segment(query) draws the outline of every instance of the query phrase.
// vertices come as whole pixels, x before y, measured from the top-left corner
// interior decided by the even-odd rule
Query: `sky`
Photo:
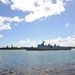
[[[8,45],[9,46],[13,45],[14,46],[22,47],[23,46],[27,47],[32,46],[37,46],[37,44],[39,44],[43,41],[45,41],[45,45],[49,44],[53,45],[56,44],[62,46],[75,46],[75,0],[0,0],[0,47],[3,47]]]

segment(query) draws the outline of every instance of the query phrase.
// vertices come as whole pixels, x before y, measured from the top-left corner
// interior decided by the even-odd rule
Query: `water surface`
[[[34,65],[43,65],[53,63],[74,63],[75,61],[75,50],[69,50],[63,51],[65,50],[53,51],[32,51],[18,50],[0,50],[0,67],[26,67]]]

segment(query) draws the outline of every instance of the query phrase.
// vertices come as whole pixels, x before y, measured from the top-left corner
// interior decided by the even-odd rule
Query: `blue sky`
[[[40,43],[44,40],[45,40],[45,44],[48,44],[49,43],[53,45],[54,43],[58,45],[72,46],[73,44],[75,47],[75,7],[74,9],[75,1],[73,0],[30,0],[32,1],[28,0],[0,0],[0,47],[3,46],[9,45],[10,47],[13,43],[14,46],[35,46]]]

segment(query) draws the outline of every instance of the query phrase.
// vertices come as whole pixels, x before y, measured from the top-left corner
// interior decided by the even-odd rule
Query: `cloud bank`
[[[0,2],[5,3],[3,4],[9,5],[10,3],[10,8],[13,10],[19,10],[23,12],[28,12],[29,14],[25,16],[24,20],[27,22],[32,22],[38,19],[45,18],[49,17],[53,15],[59,15],[63,12],[65,11],[64,5],[65,6],[64,0],[56,0],[56,1],[54,4],[52,0],[0,0]],[[74,1],[72,0],[66,0],[66,3],[70,1]]]
[[[44,17],[48,17],[54,15],[60,14],[65,11],[63,0],[56,0],[56,1],[55,5],[53,2],[52,4],[52,0],[11,0],[12,4],[11,5],[11,9],[14,10],[20,10],[24,12],[28,11],[31,13],[26,16],[25,17],[25,21],[28,22],[32,22],[36,20]]]
[[[0,2],[1,2],[8,5],[9,3],[10,5],[12,10],[20,10],[24,12],[31,12],[29,14],[25,16],[25,21],[28,22],[32,22],[38,19],[45,17],[45,18],[53,15],[57,15],[58,13],[58,15],[65,11],[63,0],[56,0],[56,3],[53,3],[52,0],[0,0]]]
[[[59,37],[55,39],[47,40],[43,40],[45,41],[45,45],[49,44],[53,45],[56,44],[60,46],[75,46],[75,37],[69,37],[71,36],[64,38]],[[42,41],[32,40],[28,39],[26,40],[21,40],[17,43],[21,46],[36,46],[41,43],[42,43]]]
[[[46,42],[46,44],[51,43],[52,45],[56,44],[62,46],[70,46],[75,45],[75,37],[69,37],[71,36],[64,38],[58,37],[57,39],[45,40]]]

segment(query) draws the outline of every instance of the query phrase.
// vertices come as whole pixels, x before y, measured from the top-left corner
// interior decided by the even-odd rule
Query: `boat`
[[[37,51],[46,50],[44,51],[49,50],[71,50],[71,49],[70,45],[69,47],[67,46],[56,46],[56,44],[53,46],[49,44],[48,45],[44,45],[44,40],[41,44],[36,47],[26,47],[25,49],[28,51],[34,51],[39,50]]]

